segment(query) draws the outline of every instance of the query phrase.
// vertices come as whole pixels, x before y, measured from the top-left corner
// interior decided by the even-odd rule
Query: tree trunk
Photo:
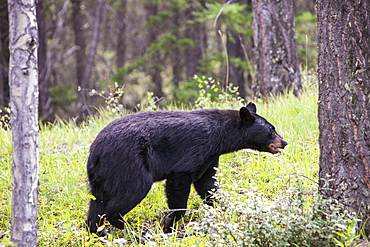
[[[8,77],[9,55],[8,32],[9,32],[8,13],[7,4],[6,6],[7,0],[0,0],[0,109],[8,105],[9,101],[9,88]]]
[[[148,72],[151,79],[151,85],[149,85],[149,90],[153,92],[156,97],[160,98],[164,96],[164,94],[162,88],[162,80],[161,73],[163,69],[163,62],[161,58],[161,54],[157,51],[155,52],[154,52],[151,64],[149,64],[149,70]],[[150,1],[146,3],[145,4],[145,8],[147,15],[147,21],[149,21],[150,17],[155,17],[158,13],[158,4],[153,3]],[[156,42],[157,38],[157,37],[160,33],[160,27],[158,27],[154,25],[148,30],[148,38],[147,36],[148,44],[150,45]]]
[[[186,30],[186,38],[190,39],[194,42],[193,46],[188,48],[185,52],[186,62],[186,73],[187,79],[191,79],[194,75],[199,74],[199,69],[200,63],[203,58],[204,35],[205,31],[204,24],[199,22],[195,22],[189,26]],[[193,21],[195,18],[193,11],[197,10],[195,1],[191,1],[192,6],[185,10],[186,18],[189,21]]]
[[[178,47],[174,47],[171,55],[173,79],[173,83],[175,86],[175,90],[179,90],[178,89],[180,83],[183,79],[182,75],[182,71],[183,63],[182,64],[183,59],[179,59],[179,57],[183,57],[183,50]],[[181,25],[180,19],[181,13],[179,9],[180,8],[174,8],[172,11],[174,12],[173,21],[175,31],[174,34],[175,35],[177,39],[181,39],[181,34],[178,29],[180,29]]]
[[[365,228],[368,234],[370,233],[370,207],[370,77],[370,70],[369,66],[370,56],[370,5],[368,1],[343,0],[344,1],[324,0],[318,2],[318,45],[319,58],[318,62],[319,90],[319,113],[318,111],[320,134],[319,140],[320,148],[320,170],[319,174],[320,180],[319,186],[321,191],[326,197],[338,200],[350,210],[359,214],[365,224]]]
[[[127,25],[126,20],[126,0],[122,0],[117,10],[117,21],[116,19],[117,27],[117,43],[116,60],[116,64],[117,68],[121,68],[125,65],[126,53],[126,29]]]
[[[295,39],[295,30],[293,6],[293,0],[252,0],[253,11],[254,31],[255,55],[254,57],[256,70],[254,79],[255,79],[254,87],[257,95],[265,98],[271,95],[276,95],[283,94],[287,88],[293,91],[294,95],[298,96],[301,89],[301,84],[299,63]]]
[[[294,11],[297,15],[297,13],[302,13],[307,11],[314,15],[315,13],[316,15],[316,0],[295,0],[294,3]]]
[[[50,87],[49,80],[49,67],[47,64],[47,60],[46,25],[44,18],[44,14],[43,1],[38,1],[36,10],[39,34],[38,58],[39,78],[39,106],[40,104],[39,111],[40,119],[43,121],[50,121],[52,112],[51,104],[51,100],[49,92]]]
[[[88,89],[88,85],[85,84],[83,79],[85,71],[86,46],[86,42],[83,27],[83,19],[80,8],[81,8],[81,0],[72,0],[73,27],[75,36],[75,45],[78,47],[75,53],[76,61],[76,89],[78,96],[78,100],[80,109],[78,111],[78,115],[80,115],[87,111],[85,107],[87,97],[87,93],[86,89]],[[86,90],[77,91],[78,86]]]
[[[12,206],[11,229],[11,241],[14,245],[21,246],[36,246],[37,236],[37,212],[38,190],[38,94],[38,75],[37,58],[38,32],[36,18],[36,5],[35,1],[25,0],[8,0],[10,34],[9,35],[10,58],[9,69],[9,76],[11,107],[11,117],[12,139],[13,154],[12,175]]]
[[[84,72],[82,80],[82,85],[85,85],[85,88],[89,88],[89,83],[94,63],[94,60],[98,43],[99,37],[99,30],[102,19],[102,18],[104,11],[104,0],[97,0],[97,4],[95,14],[95,16],[93,28],[93,32],[88,56],[87,57],[87,61],[83,64],[85,64]]]
[[[229,31],[226,45],[229,58],[231,60],[234,58],[241,59],[242,61],[245,60],[243,49],[241,42],[241,34],[234,33],[233,31]],[[244,75],[244,71],[243,68],[234,63],[230,62],[229,71],[229,83],[232,83],[234,86],[238,86],[238,91],[240,95],[240,97],[245,98],[246,94],[245,85]]]

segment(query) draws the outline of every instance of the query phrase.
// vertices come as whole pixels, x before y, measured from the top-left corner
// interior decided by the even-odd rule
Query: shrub
[[[195,102],[195,108],[199,109],[202,108],[223,108],[232,109],[236,108],[238,109],[246,102],[239,96],[238,87],[236,87],[231,84],[226,86],[224,89],[219,82],[215,80],[211,77],[199,76],[195,75],[193,79],[197,81],[199,90],[198,97]]]
[[[210,243],[214,246],[336,246],[339,242],[347,244],[341,246],[348,246],[348,239],[353,240],[356,230],[357,220],[355,215],[344,210],[341,205],[335,202],[325,200],[312,191],[293,186],[287,188],[286,192],[279,195],[272,199],[268,199],[256,189],[252,187],[235,190],[239,185],[226,185],[213,194],[217,202],[215,207],[203,206],[200,210],[202,218],[198,226],[199,234],[204,236],[208,236]]]

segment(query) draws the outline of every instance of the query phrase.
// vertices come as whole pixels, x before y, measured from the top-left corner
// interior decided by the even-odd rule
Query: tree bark
[[[241,34],[234,33],[233,31],[229,31],[226,45],[229,58],[229,59],[236,58],[243,60],[245,60],[243,49],[241,42]],[[245,85],[244,72],[243,68],[242,68],[234,63],[230,63],[229,70],[229,82],[234,84],[232,85],[237,86],[238,86],[238,91],[240,95],[240,97],[245,98],[246,94]]]
[[[187,79],[191,79],[194,75],[199,74],[199,67],[201,62],[203,58],[204,37],[205,29],[204,24],[199,22],[194,22],[193,24],[189,25],[185,32],[186,37],[194,42],[193,46],[188,48],[185,52],[186,62],[186,73]],[[193,21],[195,18],[193,12],[197,10],[197,3],[193,1],[190,1],[191,5],[188,9],[185,10],[186,19],[189,21]]]
[[[275,96],[284,93],[286,89],[293,90],[294,95],[298,96],[301,90],[301,84],[299,63],[295,39],[295,30],[293,6],[293,0],[252,0],[253,11],[254,31],[255,54],[254,57],[256,70],[254,79],[256,80],[254,84],[256,95],[266,98],[271,95]]]
[[[344,0],[340,1],[330,0],[318,1],[318,47],[319,57],[318,61],[319,91],[319,113],[318,111],[320,134],[319,138],[320,150],[320,170],[319,174],[320,180],[319,186],[321,191],[326,197],[338,200],[350,210],[357,213],[366,223],[365,230],[370,234],[370,207],[370,82],[370,70],[369,66],[370,56],[370,1]]]
[[[36,18],[36,4],[34,0],[8,0],[10,34],[9,35],[10,58],[9,69],[9,76],[11,107],[11,117],[12,139],[13,154],[12,175],[12,201],[11,234],[11,241],[14,245],[21,246],[36,246],[37,236],[37,211],[38,189],[38,93],[38,75],[37,58],[38,32]]]
[[[179,59],[179,57],[183,57],[183,50],[178,47],[174,47],[173,51],[171,55],[173,79],[173,83],[175,86],[175,90],[177,90],[180,84],[180,83],[183,79],[182,75],[182,71],[183,63],[182,64],[183,59]],[[181,25],[180,19],[181,13],[179,9],[180,8],[174,8],[172,11],[174,12],[173,21],[174,29],[177,31],[173,32],[177,39],[181,39],[181,32],[177,29],[180,29]],[[173,1],[171,2],[175,2],[177,1]]]
[[[51,120],[52,109],[51,104],[51,100],[49,92],[50,87],[48,74],[50,73],[49,70],[47,55],[46,30],[46,24],[44,18],[44,14],[43,1],[38,1],[36,10],[37,18],[37,22],[39,33],[38,59],[39,77],[39,106],[40,104],[39,111],[40,119],[46,122]]]
[[[294,3],[294,12],[297,14],[302,13],[307,11],[314,15],[315,13],[316,15],[316,0],[295,0]]]
[[[104,10],[104,0],[97,0],[97,4],[95,14],[95,16],[93,28],[93,33],[90,45],[89,53],[87,57],[87,62],[86,60],[85,64],[84,72],[82,80],[82,85],[85,85],[85,88],[89,88],[89,83],[94,63],[94,60],[97,48],[99,37],[99,30]]]
[[[78,97],[78,100],[80,108],[78,111],[78,115],[79,115],[86,111],[85,106],[86,101],[87,97],[87,92],[84,90],[78,91],[77,89],[79,85],[82,89],[88,89],[88,85],[85,84],[83,79],[84,77],[85,70],[86,48],[86,43],[85,36],[83,28],[83,19],[80,8],[81,8],[81,0],[72,0],[73,27],[75,36],[75,45],[78,47],[75,53],[76,61],[76,89]]]
[[[3,0],[0,0],[0,109],[9,105],[9,85],[8,81],[9,81],[8,77],[9,71],[8,73],[9,59],[9,50],[8,35],[9,29],[8,16],[7,1]]]
[[[152,84],[150,85],[149,86],[149,90],[153,92],[156,97],[160,98],[164,96],[164,95],[162,87],[162,80],[161,73],[163,69],[163,62],[161,58],[161,54],[157,50],[153,55],[151,64],[149,64],[149,70],[148,72],[151,79]],[[150,17],[156,16],[158,13],[158,4],[155,4],[150,1],[146,3],[145,4],[145,8],[147,15],[147,22],[149,22]],[[148,32],[147,40],[149,45],[155,43],[160,32],[160,28],[156,26],[152,26]]]
[[[117,21],[116,19],[117,27],[117,43],[116,60],[116,64],[117,68],[121,68],[125,65],[126,53],[126,29],[127,25],[126,16],[126,4],[127,6],[126,0],[121,0],[121,2],[117,10]]]

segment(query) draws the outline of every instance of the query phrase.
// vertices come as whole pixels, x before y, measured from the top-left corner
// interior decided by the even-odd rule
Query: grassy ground
[[[72,122],[66,124],[57,123],[52,126],[43,127],[39,136],[40,157],[39,172],[40,183],[38,223],[39,227],[38,240],[40,246],[86,246],[139,244],[138,238],[147,238],[146,244],[160,246],[204,246],[213,245],[222,246],[224,240],[215,234],[207,234],[203,217],[209,219],[209,209],[203,206],[197,195],[192,190],[188,207],[192,210],[185,219],[184,227],[181,227],[179,234],[163,235],[160,229],[160,222],[167,207],[162,183],[155,184],[146,199],[123,218],[127,223],[127,230],[113,233],[107,237],[99,238],[88,235],[84,228],[89,194],[85,169],[89,146],[99,131],[113,118],[106,116],[92,119],[82,126],[78,127]],[[317,88],[307,80],[305,92],[298,99],[290,94],[266,102],[256,101],[258,113],[274,124],[277,130],[289,143],[281,155],[276,156],[245,150],[222,156],[220,163],[219,180],[223,193],[238,192],[236,197],[230,196],[231,200],[252,200],[253,197],[243,198],[251,191],[255,191],[254,196],[258,195],[254,201],[258,201],[260,197],[267,201],[268,205],[282,195],[286,196],[290,188],[300,188],[304,191],[313,191],[317,190],[318,170],[318,155]],[[11,133],[0,128],[0,234],[10,230],[11,200]],[[222,108],[232,107],[236,109],[241,105],[224,103],[215,106]],[[4,245],[9,239],[9,233],[2,240]],[[226,217],[224,223],[228,222]]]

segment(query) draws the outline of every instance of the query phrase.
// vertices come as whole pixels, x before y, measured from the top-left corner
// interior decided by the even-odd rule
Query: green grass
[[[98,118],[93,118],[83,125],[78,127],[72,122],[66,123],[59,121],[52,126],[42,127],[39,136],[40,157],[39,172],[40,185],[38,223],[39,227],[38,240],[40,246],[81,246],[118,245],[125,243],[138,243],[133,236],[134,231],[137,235],[152,239],[147,244],[166,246],[208,246],[212,240],[212,236],[194,232],[195,226],[199,226],[205,209],[201,206],[202,202],[193,190],[190,195],[188,208],[192,211],[185,217],[185,223],[181,232],[187,236],[179,239],[178,234],[165,235],[161,232],[160,223],[163,214],[167,209],[163,183],[156,183],[146,198],[136,207],[124,217],[128,227],[124,232],[116,232],[104,238],[99,238],[88,235],[84,227],[89,196],[85,169],[89,146],[102,128],[113,119],[106,114]],[[285,97],[278,97],[267,102],[257,101],[257,111],[275,126],[277,130],[289,143],[285,150],[278,156],[244,150],[222,156],[220,162],[219,180],[220,186],[224,191],[228,191],[252,188],[265,198],[272,201],[279,195],[286,192],[288,188],[297,186],[307,191],[316,191],[317,185],[314,181],[318,181],[318,155],[317,88],[312,86],[306,88],[302,96],[297,98],[288,93]],[[0,128],[0,233],[10,230],[11,200],[11,133]],[[222,102],[213,106],[223,108],[230,105],[236,109],[241,105]],[[11,238],[8,233],[2,240],[5,244]],[[199,206],[204,209],[198,211]]]

